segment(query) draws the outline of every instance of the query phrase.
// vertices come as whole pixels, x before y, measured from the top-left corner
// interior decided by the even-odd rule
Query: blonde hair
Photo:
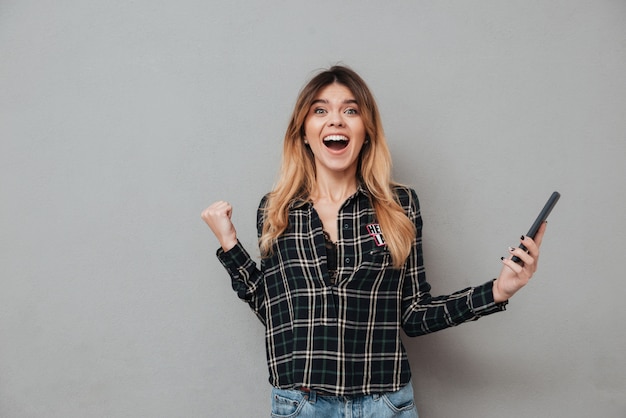
[[[319,91],[330,84],[337,83],[346,87],[354,94],[366,132],[366,141],[360,154],[357,172],[357,176],[364,188],[368,190],[375,213],[391,255],[393,266],[399,269],[404,264],[409,254],[416,235],[415,227],[405,213],[393,189],[396,184],[391,179],[391,156],[386,142],[378,109],[372,94],[366,84],[356,72],[344,66],[334,66],[312,78],[301,91],[297,99],[284,139],[282,161],[278,180],[272,192],[270,192],[264,208],[263,227],[259,241],[262,256],[270,255],[277,238],[287,229],[289,208],[295,201],[308,201],[315,183],[315,164],[312,152],[304,143],[304,123],[309,110]]]

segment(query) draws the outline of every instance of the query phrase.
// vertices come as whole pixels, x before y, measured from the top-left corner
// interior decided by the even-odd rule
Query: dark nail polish
[[[502,262],[505,258],[503,257],[502,257],[500,258]]]
[[[525,237],[523,234],[520,238],[521,241],[522,239],[522,242],[525,238]]]

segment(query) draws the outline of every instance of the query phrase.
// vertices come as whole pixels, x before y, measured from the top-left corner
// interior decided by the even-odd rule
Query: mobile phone
[[[542,223],[546,220],[548,216],[556,204],[560,197],[560,193],[556,191],[551,195],[529,230],[526,236],[534,239],[537,232]],[[512,256],[512,260],[519,264],[523,264],[521,259],[516,256]],[[518,247],[525,251],[528,249],[522,244]]]

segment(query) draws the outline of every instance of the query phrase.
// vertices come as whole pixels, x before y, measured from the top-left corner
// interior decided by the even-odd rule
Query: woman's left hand
[[[503,266],[499,276],[493,283],[493,289],[494,299],[496,303],[500,303],[509,299],[521,288],[526,285],[536,271],[540,252],[539,249],[546,229],[546,225],[545,221],[540,227],[534,239],[526,236],[522,236],[520,242],[527,248],[528,252],[520,248],[509,248],[510,257],[502,259]],[[517,256],[523,263],[522,265],[518,264],[512,260],[512,256]]]

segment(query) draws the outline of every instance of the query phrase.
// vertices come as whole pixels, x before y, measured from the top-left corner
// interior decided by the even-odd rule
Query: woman
[[[417,417],[407,357],[400,338],[400,329],[410,336],[423,335],[503,310],[509,298],[528,282],[535,271],[545,224],[540,229],[534,241],[528,237],[521,238],[528,251],[510,247],[498,279],[448,295],[432,297],[424,273],[421,245],[421,220],[417,194],[411,189],[394,183],[391,178],[391,160],[376,104],[365,82],[350,68],[335,66],[314,76],[299,94],[285,137],[280,175],[274,190],[262,199],[257,215],[261,263],[259,269],[239,242],[231,218],[232,208],[226,201],[215,202],[201,214],[221,245],[217,255],[231,277],[233,288],[241,299],[247,302],[266,328],[266,347],[272,394],[272,417],[331,417],[358,411],[365,417]],[[517,264],[510,259],[515,254],[524,264]]]

